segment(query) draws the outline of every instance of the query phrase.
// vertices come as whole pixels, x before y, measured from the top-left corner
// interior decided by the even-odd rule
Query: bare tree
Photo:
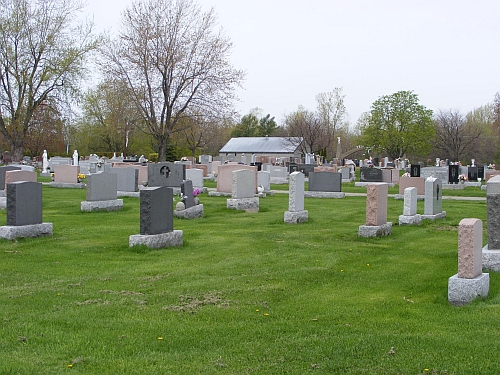
[[[14,160],[21,161],[24,151],[27,131],[33,123],[31,119],[36,109],[42,105],[50,105],[66,99],[78,90],[79,81],[84,71],[85,57],[98,46],[98,39],[92,35],[92,24],[86,24],[76,27],[73,23],[76,13],[84,7],[80,0],[0,0],[0,132],[5,138],[12,152]]]
[[[286,116],[284,122],[289,137],[299,137],[303,139],[303,141],[300,145],[300,151],[303,153],[319,153],[327,147],[330,141],[328,129],[324,127],[320,118],[313,112],[307,110],[300,106],[299,106],[298,110]]]
[[[328,129],[327,135],[328,147],[336,147],[337,142],[333,142],[338,137],[340,132],[345,131],[348,125],[346,108],[344,102],[345,95],[343,93],[343,89],[336,87],[331,92],[321,93],[316,96],[317,108],[317,112],[323,126]],[[330,152],[334,155],[334,149]]]
[[[126,9],[122,17],[122,29],[118,39],[104,51],[108,62],[104,65],[107,75],[126,81],[130,98],[140,111],[147,129],[156,142],[160,162],[165,160],[168,140],[182,119],[187,116],[188,109],[192,113],[212,114],[217,111],[219,115],[231,112],[235,88],[240,84],[244,73],[231,67],[229,59],[232,44],[221,30],[216,30],[216,17],[214,11],[203,12],[197,4],[190,0],[139,0]]]
[[[455,161],[459,161],[461,157],[465,157],[467,151],[476,141],[482,135],[482,128],[478,126],[474,126],[468,125],[466,118],[456,110],[450,110],[448,111],[441,111],[435,116],[436,144],[436,148],[442,152],[443,157],[449,158]]]

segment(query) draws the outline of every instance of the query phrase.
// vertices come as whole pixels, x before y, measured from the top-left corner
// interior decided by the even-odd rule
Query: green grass
[[[53,237],[12,241],[0,240],[0,307],[2,323],[0,334],[0,374],[57,374],[69,372],[85,374],[414,374],[495,374],[499,371],[495,353],[500,332],[500,275],[492,273],[489,297],[460,308],[452,307],[447,300],[447,281],[457,270],[457,227],[463,217],[481,218],[486,234],[486,201],[443,201],[446,219],[409,227],[393,226],[392,236],[376,239],[357,238],[357,232],[365,217],[365,198],[323,199],[305,198],[310,221],[300,225],[283,224],[283,213],[288,207],[288,195],[276,194],[260,200],[260,211],[256,213],[227,211],[226,198],[201,195],[206,218],[194,220],[175,219],[174,228],[183,230],[184,247],[153,250],[143,247],[128,248],[128,236],[139,233],[139,199],[124,198],[124,210],[112,213],[81,213],[80,202],[86,198],[84,190],[58,189],[43,186],[44,221],[53,223]],[[388,220],[396,224],[403,209],[403,201],[388,200]],[[6,225],[4,209],[0,214],[0,225]],[[423,212],[423,202],[419,202],[419,212]]]

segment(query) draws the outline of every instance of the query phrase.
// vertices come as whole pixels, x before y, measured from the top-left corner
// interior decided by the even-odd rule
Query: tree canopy
[[[431,147],[431,141],[434,137],[434,128],[432,118],[432,111],[419,104],[418,96],[411,91],[400,91],[391,95],[383,96],[376,100],[372,105],[368,120],[364,125],[362,129],[363,142],[365,146],[387,153],[393,159],[397,159],[407,155],[411,155],[415,156],[427,154]]]

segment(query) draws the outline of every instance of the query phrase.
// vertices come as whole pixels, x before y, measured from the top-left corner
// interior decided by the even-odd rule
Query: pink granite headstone
[[[458,255],[458,277],[461,278],[473,279],[482,274],[482,222],[480,219],[470,218],[466,218],[461,220],[459,224]]]
[[[20,182],[21,181],[33,182],[37,182],[37,174],[38,173],[29,171],[21,170],[12,170],[10,171],[6,171],[5,174],[5,190],[8,183]]]
[[[384,183],[380,183],[376,184],[368,184],[367,187],[366,210],[366,226],[379,226],[387,223],[387,206],[388,188],[388,184]]]
[[[255,166],[251,166],[234,163],[229,163],[231,164],[222,165],[218,167],[217,188],[217,192],[232,193],[232,182],[233,176],[232,172],[236,170],[247,169],[254,171],[255,179],[254,193],[257,193],[257,170]]]
[[[65,183],[78,183],[78,175],[80,170],[80,166],[68,165],[54,165],[54,182]]]
[[[399,194],[403,195],[406,188],[411,187],[416,187],[417,189],[417,195],[421,195],[421,196],[425,195],[425,179],[422,177],[400,177],[399,182]]]

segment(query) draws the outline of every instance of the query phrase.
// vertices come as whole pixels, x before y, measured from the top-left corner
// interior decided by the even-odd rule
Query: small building
[[[301,158],[300,146],[303,140],[301,137],[267,137],[244,137],[232,138],[223,146],[219,152],[221,161],[226,161],[241,162],[245,164],[258,163],[285,164],[286,162]]]

